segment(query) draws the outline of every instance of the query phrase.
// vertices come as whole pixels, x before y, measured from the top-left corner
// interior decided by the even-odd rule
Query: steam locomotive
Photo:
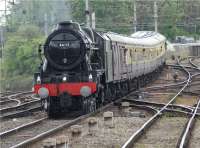
[[[78,23],[70,21],[66,21],[58,24],[55,30],[48,36],[44,45],[39,47],[39,52],[41,59],[41,64],[38,72],[34,74],[34,92],[40,96],[43,108],[47,112],[49,117],[57,117],[63,112],[67,112],[75,110],[80,110],[84,113],[94,112],[98,107],[103,105],[108,102],[112,101],[116,98],[124,95],[132,89],[136,89],[148,81],[150,77],[155,77],[155,72],[165,63],[166,40],[164,36],[158,33],[147,31],[143,31],[137,32],[129,36],[122,35],[111,32],[99,32],[90,28],[81,26]]]

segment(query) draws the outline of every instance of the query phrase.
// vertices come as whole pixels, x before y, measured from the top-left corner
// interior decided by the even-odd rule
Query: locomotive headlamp
[[[67,79],[67,77],[65,75],[62,80],[63,80],[64,83]]]
[[[39,75],[36,80],[37,84],[41,84],[41,79]]]
[[[82,86],[80,90],[80,94],[84,97],[89,97],[87,96],[91,95],[91,88],[87,86]]]
[[[40,98],[47,98],[49,95],[49,90],[47,88],[43,87],[41,87],[38,91],[38,96],[39,94]]]
[[[90,82],[94,80],[93,79],[92,74],[89,74],[89,78],[88,76]]]

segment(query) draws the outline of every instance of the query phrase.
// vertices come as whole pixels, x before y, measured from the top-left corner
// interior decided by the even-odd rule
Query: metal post
[[[136,5],[136,1],[134,0],[134,21],[133,19],[134,32],[138,31],[137,30],[137,16],[136,12],[137,14]]]
[[[158,2],[154,1],[154,16],[155,28],[155,32],[158,32],[158,16],[157,7],[157,3]]]
[[[91,21],[92,19],[91,25],[92,29],[95,29],[96,22],[95,21],[95,12],[92,12],[91,17]]]
[[[5,24],[6,26],[7,16],[7,0],[5,0]]]
[[[89,4],[89,0],[85,0],[85,8],[86,22],[86,26],[89,27],[90,27],[90,15]]]
[[[194,26],[195,32],[196,34],[197,32],[197,27],[196,22]]]
[[[47,18],[47,14],[45,12],[44,17],[44,31],[46,38],[48,35],[48,27]]]
[[[0,60],[1,60],[1,68],[3,64],[3,48],[4,48],[4,45],[3,44],[4,41],[3,40],[5,39],[3,38],[3,27],[2,26],[0,26],[0,44],[1,46],[0,46],[0,51],[2,52],[0,53]],[[2,75],[1,71],[0,71],[0,76]],[[1,70],[1,69],[0,69]]]
[[[3,26],[0,26],[0,43],[1,43],[1,49],[3,50],[3,47],[4,47],[4,34],[3,34]],[[3,52],[3,51],[2,51]],[[3,54],[3,53],[2,53]]]
[[[3,27],[0,26],[0,45],[1,43],[0,51],[1,51],[0,55],[0,59],[1,63],[0,63],[1,65],[0,68],[1,66],[0,71],[0,77],[3,77],[3,67],[2,69],[3,65],[3,47],[4,49],[3,44]],[[1,83],[0,86],[0,90],[2,93],[3,90],[2,89],[3,87]]]

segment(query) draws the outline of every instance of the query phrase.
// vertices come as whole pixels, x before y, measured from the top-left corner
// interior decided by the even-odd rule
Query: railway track
[[[178,105],[174,104],[170,104],[166,110],[168,112],[177,112],[190,115],[193,110],[193,107],[189,106]],[[132,103],[130,104],[136,105],[140,105],[149,106],[153,107],[158,110],[166,105],[163,103],[151,102],[145,101],[141,101],[130,99],[125,99],[123,100]],[[200,113],[197,113],[197,116],[200,117]]]
[[[8,96],[9,95],[15,94],[20,92],[15,92],[7,91],[5,92],[0,92],[0,99],[1,99]]]
[[[199,148],[200,143],[199,138],[200,124],[200,120],[198,119],[196,119],[195,122],[193,129],[192,133],[191,131],[191,136],[189,141],[188,148]]]
[[[164,84],[158,84],[151,86],[140,89],[140,91],[149,90],[154,90],[152,91],[158,90],[160,91],[162,89],[173,89],[178,87],[182,87],[183,85],[187,83],[187,79],[183,79],[183,78],[179,81],[175,82],[171,82],[163,85]],[[168,65],[166,66],[174,68],[180,71],[185,73],[180,65]]]
[[[24,126],[17,127],[11,130],[1,133],[0,134],[1,142],[1,146],[4,147],[15,147],[20,143],[22,143],[28,139],[32,138],[41,134],[42,132],[43,134],[50,129],[54,129],[59,127],[65,124],[66,123],[70,123],[74,120],[51,120],[46,118],[42,118],[42,119],[35,121],[32,122],[28,124],[22,125]]]
[[[80,122],[80,119],[83,120],[91,116],[92,115],[97,113],[107,108],[110,108],[111,103],[110,105],[107,105],[107,107],[104,107],[95,113],[92,113],[88,115],[79,117],[79,118],[71,120],[59,121],[54,124],[54,121],[55,120],[50,120],[46,118],[39,119],[24,125],[16,127],[12,129],[10,129],[1,133],[0,134],[1,141],[2,143],[2,147],[17,147],[26,146],[34,142],[34,141],[38,141],[42,138],[47,136],[52,133],[56,133],[55,132],[74,124]],[[134,105],[134,107],[147,110],[156,113],[157,111],[157,110],[149,106],[142,106]],[[36,132],[35,129],[43,129],[39,131],[36,130]],[[31,130],[31,131],[35,131],[30,134],[30,128]],[[51,124],[49,125],[52,121],[53,123],[52,127]]]
[[[106,129],[103,125],[101,117],[101,115],[97,115],[96,118],[98,118],[98,124],[100,129],[93,135],[92,136],[87,134],[86,132],[82,134],[82,136],[76,142],[72,141],[71,140],[69,146],[72,147],[88,147],[86,146],[93,147],[98,147],[100,146],[105,147],[109,145],[109,146],[118,147],[123,143],[124,138],[126,138],[128,135],[129,134],[125,132],[121,132],[126,134],[124,136],[124,137],[117,141],[113,140],[114,141],[104,140],[106,139],[110,139],[107,137],[111,136],[112,138],[116,136],[114,133],[115,133],[120,131],[117,131],[117,130],[121,128],[122,125],[125,126],[128,118],[129,120],[129,123],[131,123],[130,121],[135,121],[135,122],[123,129],[120,130],[129,131],[130,134],[130,129],[135,130],[137,129],[139,125],[142,125],[142,119],[145,118],[146,121],[147,119],[147,118],[138,116],[137,118],[135,117],[131,117],[133,116],[131,115],[136,113],[131,111],[129,113],[128,111],[128,116],[124,115],[124,112],[122,115],[124,116],[120,117],[118,115],[114,117],[115,119],[115,127]],[[151,106],[142,105],[130,104],[130,108],[138,109],[148,111],[146,112],[150,112],[153,114],[157,113],[158,111],[157,109]],[[52,133],[53,134],[47,137],[52,137],[56,139],[60,135],[64,135],[61,133],[65,133],[69,138],[70,137],[69,134],[67,135],[67,133],[71,133],[70,132],[69,126],[68,126],[64,128],[62,132],[58,132],[62,134],[58,134]],[[32,144],[27,145],[25,146],[34,147],[41,147],[43,143],[44,139],[43,137],[43,141],[42,139],[38,139]],[[83,125],[85,131],[86,127],[87,128],[85,124],[86,124],[86,119],[85,119],[81,122],[76,122],[80,125]],[[181,117],[186,114],[184,114],[180,112],[176,112],[177,113],[176,115]],[[115,103],[115,106],[120,106],[121,102],[117,102],[119,103]],[[98,141],[101,139],[100,142],[104,143],[105,145],[102,146]],[[56,145],[56,147],[61,147],[64,145]],[[121,126],[118,125],[120,121],[121,122],[124,124],[121,124]],[[93,141],[95,143],[89,143],[89,141]],[[103,138],[100,136],[104,135],[105,137]],[[128,130],[125,128],[129,127],[129,129]],[[115,132],[113,133],[110,131],[114,131]],[[138,120],[140,120],[139,124],[138,121]],[[111,110],[110,108],[109,106],[109,110]],[[48,139],[48,138],[44,138],[46,139]],[[135,129],[132,128],[134,127]],[[106,136],[105,134],[106,131]],[[119,134],[118,137],[119,138]]]
[[[170,107],[165,109],[167,110],[166,111],[170,112],[171,113],[172,111],[173,115],[175,112],[177,116],[178,114],[181,118],[181,115],[184,115],[185,118],[185,115],[189,115],[193,114],[190,112],[192,112],[192,108],[188,107],[175,105],[171,105],[171,109]],[[134,107],[141,107],[142,110],[142,108],[144,109],[148,108],[148,107],[153,109],[154,111],[155,109],[155,113],[158,113],[159,109],[159,107],[156,107],[156,109],[153,105],[151,106],[143,105],[139,104],[141,105],[136,104],[132,104],[129,106]],[[84,139],[86,138],[81,137],[81,139],[83,139],[82,141],[78,141],[82,144],[84,143],[83,140],[86,140]],[[32,147],[34,147],[33,144]],[[161,106],[160,108],[162,108]],[[52,135],[51,137],[53,137]],[[179,107],[176,107],[177,106]],[[180,109],[177,109],[178,108]],[[186,119],[185,120],[186,122]],[[87,140],[87,137],[86,139]],[[40,144],[41,146],[41,143]]]
[[[1,119],[13,118],[26,115],[30,113],[31,112],[37,111],[41,109],[40,100],[37,98],[33,97],[31,92],[21,92],[19,93],[18,93],[7,96],[8,99],[6,101],[9,102],[11,101],[13,104],[13,101],[17,102],[17,104],[10,106],[6,106],[5,108],[1,108],[0,111],[0,119],[3,120]],[[4,102],[5,104],[5,100]]]
[[[107,145],[117,145],[116,142],[107,140],[109,139],[108,137],[112,135],[112,136],[118,136],[118,134],[114,135],[113,132],[116,133],[116,130],[120,130],[123,125],[128,121],[131,122],[129,121],[137,118],[135,117],[130,116],[126,117],[127,116],[122,113],[116,113],[118,109],[118,105],[120,102],[119,100],[115,105],[111,104],[106,107],[101,108],[98,112],[97,112],[79,117],[71,121],[71,120],[63,126],[53,129],[39,135],[28,140],[27,141],[15,146],[16,147],[40,147],[43,145],[43,141],[49,137],[55,137],[55,138],[60,135],[64,134],[70,138],[70,142],[69,146],[72,147],[80,147],[78,146],[85,147],[87,144],[92,147],[96,147],[100,146],[99,142],[103,142],[101,141],[104,140]],[[114,127],[110,128],[106,128],[103,123],[103,120],[102,115],[104,111],[108,111],[112,110],[115,115],[114,117],[115,125]],[[99,129],[96,133],[95,136],[87,133],[88,128],[87,126],[88,118],[89,120],[91,116],[97,118],[98,122]],[[83,132],[80,139],[76,139],[79,141],[75,141],[71,139],[71,130],[70,126],[77,124],[83,127]],[[133,107],[142,110],[146,110],[147,115],[148,114],[153,114],[157,112],[157,110],[151,107],[135,106]],[[138,121],[134,124],[140,125],[150,117],[137,117]],[[130,130],[133,126],[134,125],[129,125],[128,127]],[[64,145],[56,145],[56,147],[61,147]],[[106,135],[104,136],[106,137],[102,138],[102,135]],[[92,141],[95,143],[90,143],[90,141]],[[121,132],[121,134],[127,134]],[[100,138],[101,139],[101,138],[103,139],[99,141]],[[78,119],[81,118],[81,120]]]
[[[11,93],[10,91],[10,93],[5,95],[2,97],[1,96],[0,104],[4,104],[14,101],[12,102],[16,102],[17,104],[13,106],[16,106],[21,104],[21,103],[29,101],[30,99],[34,99],[32,98],[27,97],[29,96],[25,96],[30,94],[33,93],[29,91],[27,92],[15,92]],[[1,110],[3,109],[5,108],[1,108]]]
[[[0,93],[0,101],[2,102],[10,100],[12,96],[18,95],[18,94],[22,92],[3,92],[5,93]]]
[[[13,129],[0,133],[1,143],[2,148],[5,147],[13,147],[11,148],[18,147],[27,147],[34,142],[35,142],[41,139],[42,138],[59,131],[70,126],[78,123],[85,119],[102,111],[110,107],[113,103],[111,103],[107,105],[97,110],[97,111],[86,115],[80,116],[76,118],[59,120],[51,120],[47,118],[43,118],[24,125],[22,126],[17,127]]]
[[[139,141],[137,140],[141,140],[141,136],[142,138],[145,132],[149,133],[151,131],[150,126],[151,128],[154,124],[158,123],[158,121],[163,119],[164,114],[168,109],[169,111],[169,106],[174,103],[177,97],[188,87],[192,80],[192,78],[200,74],[199,71],[197,73],[193,74],[187,69],[183,66],[178,63],[180,65],[175,65],[179,67],[180,67],[186,72],[188,76],[187,80],[186,80],[182,82],[183,86],[182,87],[168,102],[169,103],[164,104],[155,115],[150,118],[147,122],[143,124],[141,128],[140,128],[134,133],[130,137],[123,145],[122,147],[124,148],[128,148],[136,146],[135,144]],[[193,112],[193,109],[190,113],[190,116],[195,117],[193,116],[197,116],[197,112]],[[155,88],[161,88],[166,87],[166,85],[162,86],[158,86]],[[173,85],[167,85],[167,88],[169,86],[176,86],[176,84],[171,84]],[[173,143],[178,146],[180,145],[175,143]],[[186,138],[183,141],[187,141],[185,140],[189,138]],[[184,135],[186,134],[181,134],[181,136]],[[180,143],[183,143],[182,140]],[[199,70],[197,69],[195,68],[195,70]],[[189,124],[189,120],[187,123]],[[189,126],[191,125],[187,125],[187,127]],[[182,131],[185,131],[185,127],[184,130]],[[163,128],[160,129],[163,130]],[[191,66],[190,68],[192,69]],[[183,136],[186,137],[188,136]],[[188,135],[187,133],[186,135]],[[186,143],[188,142],[184,142]]]
[[[189,59],[189,63],[194,67],[198,69],[200,69],[199,67],[200,65],[200,61],[196,62],[195,61],[194,63],[195,59],[200,59],[200,57],[190,57]],[[197,65],[197,63],[198,63],[198,64]]]
[[[23,103],[28,102],[34,99],[37,99],[35,98],[30,95],[32,93],[30,92],[19,92],[21,93],[17,92],[19,93],[12,93],[9,95],[3,97],[3,99],[1,99],[0,104],[0,108],[2,109],[10,107],[19,105]]]
[[[18,100],[14,100],[6,99],[4,101],[0,101],[0,108],[2,109],[3,108],[15,106],[18,104]]]
[[[41,108],[40,100],[35,100],[30,102],[29,102],[21,104],[22,105],[19,105],[12,107],[5,108],[0,110],[0,114],[1,114],[0,118],[1,120],[11,118],[15,118],[24,116],[30,114],[30,112],[38,111],[42,109]]]
[[[97,111],[97,112],[86,115],[76,118],[68,120],[50,120],[46,118],[39,119],[24,125],[16,127],[12,129],[10,129],[1,133],[0,134],[1,141],[2,143],[2,147],[26,147],[37,141],[41,141],[41,139],[49,135],[57,132],[60,131],[60,130],[68,127],[68,128],[72,125],[77,124],[81,122],[81,120],[86,120],[86,118],[101,112],[106,109],[110,109],[112,104],[114,103],[112,103],[98,110]],[[155,113],[158,111],[150,106],[142,106],[134,105],[134,107],[145,110]],[[120,102],[120,100],[117,101]]]
[[[4,147],[34,147],[38,145],[37,144],[41,146],[42,145],[42,141],[48,137],[54,137],[55,135],[63,130],[69,129],[71,125],[78,124],[79,124],[84,121],[88,118],[92,116],[96,115],[101,112],[107,108],[110,108],[110,104],[103,108],[104,109],[99,109],[97,112],[76,118],[55,122],[57,121],[47,119],[47,118],[42,119],[42,118],[37,120],[39,121],[34,121],[15,128],[7,131],[2,132],[0,135],[3,139],[3,141],[6,141],[5,145],[2,146]],[[162,103],[150,102],[138,100],[133,100],[133,96],[129,94],[129,95],[123,98],[123,101],[129,101],[130,103],[130,107],[135,108],[137,108],[150,111],[154,113],[154,115],[150,117],[149,118],[146,123],[152,119],[154,118],[161,118],[164,114],[161,113],[165,112],[170,114],[174,114],[176,117],[184,120],[184,123],[187,121],[186,115],[189,116],[193,116],[193,112],[195,108],[196,107],[187,106],[183,106],[175,104],[172,104],[172,100],[166,104]],[[194,76],[187,72],[188,74],[188,79],[177,83],[182,83],[177,85],[182,88],[181,89],[177,95],[173,97],[174,99],[181,94],[184,90],[191,82],[192,77],[196,77]],[[121,146],[123,143],[122,141],[128,139],[126,136],[131,136],[132,132],[131,133],[129,128],[129,135],[127,134],[123,139],[122,137]],[[87,137],[83,136],[81,141],[79,142],[81,143],[85,141],[87,141]],[[167,88],[171,88],[169,87],[175,88],[176,84],[172,84],[173,85],[168,84]],[[32,130],[35,131],[35,129],[43,129],[40,132],[36,130],[36,132],[30,132],[30,129],[34,129]],[[145,123],[142,123],[138,124],[137,129],[139,129],[139,125],[140,126],[144,127]],[[200,116],[198,112],[197,111],[195,117],[197,118]],[[114,104],[120,104],[121,100]],[[166,88],[166,86],[161,86],[160,84],[160,87]],[[137,130],[135,129],[134,133],[137,133]],[[51,121],[54,125],[49,124]],[[158,115],[158,117],[155,117],[155,115]],[[180,67],[180,65],[176,67]],[[113,143],[117,143],[116,141]],[[158,86],[157,89],[159,89]],[[12,139],[15,138],[14,140]],[[44,125],[44,129],[43,128]]]
[[[177,147],[182,148],[186,148],[188,145],[191,135],[195,122],[195,118],[197,115],[198,109],[200,106],[200,97],[196,106],[193,110],[193,112],[191,116],[188,120],[188,121],[185,126],[179,141],[178,142]]]

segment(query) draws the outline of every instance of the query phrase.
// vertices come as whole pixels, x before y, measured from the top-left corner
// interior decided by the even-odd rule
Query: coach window
[[[156,48],[153,48],[152,51],[153,56],[155,59],[156,55]]]
[[[116,47],[113,43],[112,46],[113,56],[116,57],[117,55]],[[114,65],[118,64],[117,63],[116,59],[115,61],[114,59]]]
[[[135,59],[134,52],[133,54],[134,50],[133,48],[131,51],[131,60],[134,61]]]
[[[159,54],[159,48],[157,48],[157,57]]]
[[[128,49],[124,48],[124,63],[127,64],[128,62],[128,53],[127,55]]]
[[[129,52],[129,56],[132,61],[132,50],[130,48]]]
[[[137,52],[137,60],[140,61],[141,59],[140,49],[138,47]]]
[[[134,51],[133,56],[134,60],[137,61],[137,50],[135,49],[133,49],[133,53]]]
[[[144,47],[142,51],[144,52],[142,52],[143,58],[144,59],[146,59],[145,49]]]
[[[152,58],[152,49],[150,47],[149,51],[150,49],[150,58]]]

